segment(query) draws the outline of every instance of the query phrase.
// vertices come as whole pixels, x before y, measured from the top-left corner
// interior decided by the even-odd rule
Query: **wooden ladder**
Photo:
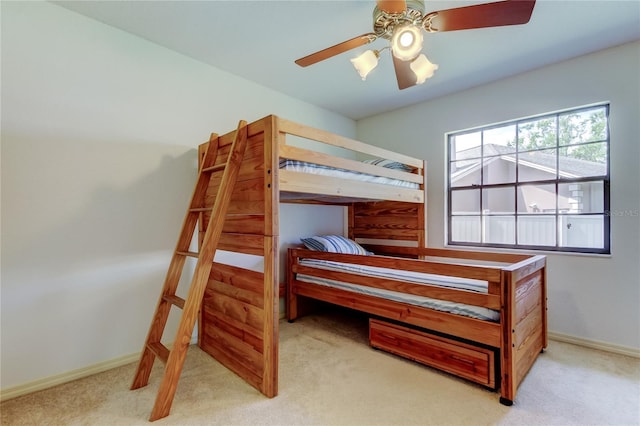
[[[186,355],[212,266],[214,256],[221,236],[226,214],[244,155],[247,142],[247,122],[243,120],[239,124],[226,163],[215,164],[219,149],[219,139],[216,134],[211,135],[210,142],[204,156],[192,197],[166,277],[162,291],[148,334],[131,388],[136,389],[146,386],[156,357],[165,363],[164,373],[149,421],[153,421],[165,417],[169,414]],[[183,310],[172,348],[168,349],[161,340],[172,305]],[[198,258],[186,299],[177,296],[176,292],[187,256]],[[198,222],[202,219],[203,213],[211,211],[209,223],[198,252],[188,251]],[[212,208],[204,208],[205,195],[212,176],[219,176],[222,171],[222,177],[214,204]]]

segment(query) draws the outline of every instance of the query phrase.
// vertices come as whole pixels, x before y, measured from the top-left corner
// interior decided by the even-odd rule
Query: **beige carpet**
[[[366,322],[362,319],[347,321],[341,312],[303,317],[293,324],[281,321],[280,338],[279,395],[272,399],[266,398],[194,346],[189,351],[170,416],[154,423],[158,425],[485,425],[502,424],[525,425],[640,425],[640,360],[551,341],[548,350],[542,354],[521,386],[514,406],[506,407],[498,403],[499,394],[454,377],[368,347]],[[136,391],[128,390],[136,366],[132,364],[90,377],[4,402],[0,405],[2,425],[145,425],[154,401],[161,369],[154,369],[149,386]]]

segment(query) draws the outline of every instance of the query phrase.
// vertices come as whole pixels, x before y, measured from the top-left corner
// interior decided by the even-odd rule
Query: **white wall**
[[[596,344],[600,343],[637,353],[640,347],[640,149],[640,41],[549,66],[491,84],[358,121],[358,139],[384,146],[392,146],[399,151],[428,160],[428,245],[435,247],[444,246],[445,212],[445,148],[444,133],[603,101],[610,101],[611,159],[611,257],[548,254],[548,310],[550,331]],[[429,90],[429,81],[414,90]],[[442,64],[439,72],[446,72],[446,66]]]
[[[354,121],[267,89],[47,2],[2,2],[2,160],[1,379],[0,388],[5,390],[140,351],[195,181],[196,149],[212,132],[225,133],[235,128],[239,119],[251,121],[272,113],[351,137],[356,134]],[[298,235],[290,225],[296,224],[301,235],[315,232],[311,225],[325,223],[318,232],[342,232],[342,211],[312,210],[285,205],[280,220],[289,225],[280,242],[284,245],[295,241]]]

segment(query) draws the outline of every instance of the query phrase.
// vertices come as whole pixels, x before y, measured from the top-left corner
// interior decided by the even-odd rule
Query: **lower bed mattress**
[[[298,273],[296,276],[299,281],[345,290],[418,306],[497,323],[500,319],[500,313],[492,309],[432,298],[337,281],[311,275]],[[300,259],[300,265],[331,271],[344,272],[364,276],[397,280],[426,285],[432,285],[441,287],[458,289],[480,293],[487,293],[488,284],[486,281],[416,272],[369,266],[312,259]]]

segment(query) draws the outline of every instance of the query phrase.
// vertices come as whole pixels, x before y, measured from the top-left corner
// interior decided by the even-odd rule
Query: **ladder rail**
[[[184,231],[195,227],[194,217],[188,209],[183,220],[182,226],[167,272],[161,293],[156,306],[155,313],[144,344],[141,357],[130,389],[133,390],[147,386],[155,358],[155,352],[147,347],[154,342],[159,342],[161,338],[169,316],[171,305],[164,300],[165,293],[175,293],[186,260],[184,256],[179,255],[186,242],[187,246],[186,251],[193,237],[193,233],[185,239]],[[199,182],[208,180],[203,179],[203,169],[217,157],[218,135],[213,132],[210,136],[209,143],[199,170],[197,180],[189,203],[190,209],[200,197],[204,197],[205,188]]]
[[[200,310],[204,294],[224,225],[226,214],[239,173],[246,148],[248,136],[247,121],[240,120],[231,150],[223,167],[214,163],[218,153],[218,138],[215,144],[210,143],[205,153],[193,194],[169,268],[165,282],[138,366],[131,389],[136,389],[147,385],[156,356],[166,362],[164,372],[150,419],[152,421],[165,417],[169,414],[197,317]],[[186,257],[195,255],[189,249],[198,221],[202,222],[203,212],[210,210],[204,208],[204,199],[212,174],[224,169],[206,231],[202,241],[186,299],[182,299],[175,295],[185,262]],[[160,343],[172,304],[183,310],[171,351]],[[212,133],[210,141],[215,137]]]
[[[152,421],[168,415],[175,392],[195,323],[213,263],[214,257],[224,224],[224,218],[239,171],[246,145],[247,135],[246,122],[243,126],[238,128],[233,148],[228,157],[226,169],[219,187],[211,217],[220,220],[210,220],[204,237],[194,275],[185,304],[182,317],[177,331],[173,348],[170,352],[165,371],[172,374],[165,374],[161,383],[151,417]]]

